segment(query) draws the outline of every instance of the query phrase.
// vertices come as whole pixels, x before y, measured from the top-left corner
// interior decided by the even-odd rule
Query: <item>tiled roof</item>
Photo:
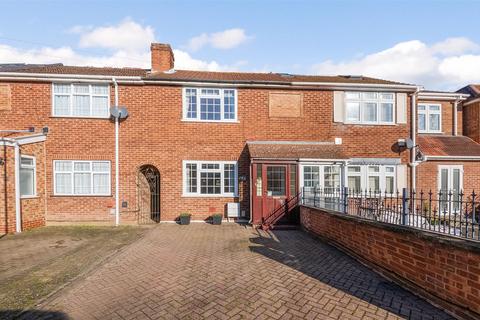
[[[480,84],[470,84],[458,90],[457,92],[463,93],[470,94],[470,98],[473,99],[478,98],[480,95]]]
[[[274,159],[348,159],[342,152],[341,146],[328,143],[308,142],[279,142],[257,141],[247,142],[249,152],[251,158]]]
[[[347,76],[330,76],[308,75],[297,75],[277,73],[259,73],[237,72],[219,72],[203,71],[181,70],[176,70],[173,72],[158,72],[148,74],[146,78],[150,80],[203,81],[201,82],[228,82],[259,83],[280,83],[303,82],[317,82],[340,83],[363,84],[393,84],[398,85],[403,83],[396,82],[380,79],[371,78],[362,76],[357,77]]]
[[[265,83],[288,84],[292,82],[335,83],[362,84],[377,84],[406,85],[402,83],[385,80],[361,76],[331,76],[309,75],[297,75],[277,73],[260,73],[238,72],[220,72],[204,71],[182,70],[175,70],[172,72],[161,72],[151,73],[149,69],[133,68],[121,68],[99,67],[77,66],[65,66],[61,64],[43,65],[24,65],[20,64],[10,68],[11,67],[0,68],[0,72],[35,73],[41,74],[84,75],[126,76],[136,76],[145,78],[146,80],[175,81],[219,82],[252,83]]]
[[[65,66],[61,64],[54,65],[36,66],[27,65],[23,68],[18,68],[14,70],[14,72],[23,73],[53,74],[83,75],[94,75],[117,76],[135,76],[142,77],[147,74],[147,70],[138,68],[121,68],[99,67],[68,66]]]
[[[471,156],[480,156],[480,145],[468,137],[462,136],[427,135],[419,135],[417,141],[420,149],[426,156]]]

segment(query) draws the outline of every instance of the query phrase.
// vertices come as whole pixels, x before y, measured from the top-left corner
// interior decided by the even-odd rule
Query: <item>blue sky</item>
[[[480,82],[480,61],[480,34],[478,27],[479,1],[275,1],[271,0],[221,1],[40,1],[2,0],[0,14],[0,63],[17,62],[63,62],[67,64],[135,66],[149,67],[148,44],[152,41],[170,43],[175,49],[177,68],[186,68],[216,70],[265,71],[297,73],[348,74],[361,74],[421,84],[434,89],[454,89],[469,82]]]

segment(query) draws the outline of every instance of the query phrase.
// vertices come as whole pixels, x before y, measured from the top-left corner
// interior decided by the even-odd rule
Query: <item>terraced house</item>
[[[273,73],[208,72],[175,69],[173,52],[168,44],[151,44],[152,69],[82,67],[58,65],[3,65],[0,69],[0,232],[11,232],[46,224],[85,222],[107,223],[146,223],[176,220],[181,212],[190,212],[193,220],[204,220],[218,212],[226,218],[250,221],[257,225],[274,210],[304,190],[320,187],[333,192],[346,186],[351,190],[375,190],[390,193],[407,188],[423,188],[474,189],[479,173],[480,150],[477,119],[461,115],[472,107],[461,106],[471,94],[422,91],[419,86],[360,76],[309,76]]]

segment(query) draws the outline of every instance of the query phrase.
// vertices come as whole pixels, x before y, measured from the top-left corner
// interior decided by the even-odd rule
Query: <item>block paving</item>
[[[272,231],[268,233],[237,224],[224,224],[220,226],[197,224],[182,226],[171,224],[160,224],[140,240],[132,244],[96,270],[54,295],[34,312],[22,315],[24,319],[254,319],[453,319],[449,315],[413,294],[386,280],[338,250],[299,230]]]

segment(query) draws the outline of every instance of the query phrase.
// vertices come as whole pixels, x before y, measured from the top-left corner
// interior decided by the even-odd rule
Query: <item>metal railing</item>
[[[347,188],[304,188],[302,192],[302,204],[323,209],[331,210],[372,220],[391,224],[402,225],[455,237],[459,237],[477,241],[480,241],[480,200],[475,192],[466,194],[461,191],[415,192],[404,189],[400,192],[390,193],[375,191],[365,191],[351,190]]]

